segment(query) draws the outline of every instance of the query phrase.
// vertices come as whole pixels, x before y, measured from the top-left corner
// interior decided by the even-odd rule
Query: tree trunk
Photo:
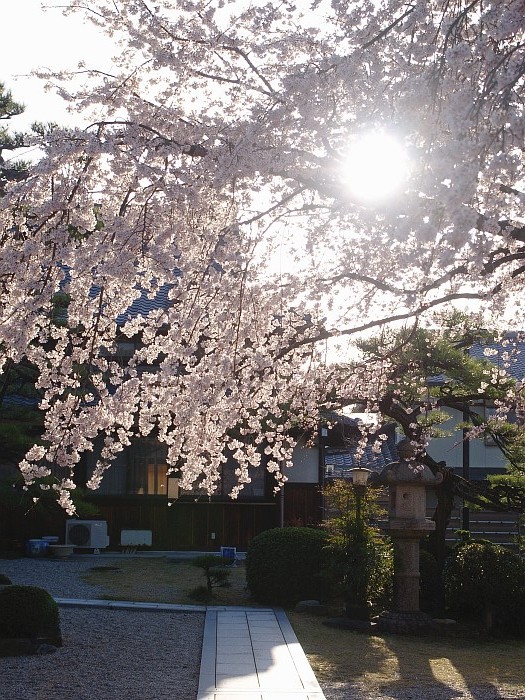
[[[430,538],[432,545],[432,551],[442,571],[446,555],[446,532],[449,525],[454,504],[454,484],[451,470],[447,469],[443,469],[443,482],[436,487],[437,503],[433,517],[436,527],[434,532]]]

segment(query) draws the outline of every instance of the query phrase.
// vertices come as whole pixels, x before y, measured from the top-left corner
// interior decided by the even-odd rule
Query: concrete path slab
[[[201,667],[197,700],[326,700],[284,611],[277,609],[257,609],[207,608],[201,662]]]
[[[158,611],[185,612],[205,612],[207,608],[201,605],[187,605],[163,603],[140,602],[92,599],[75,599],[55,597],[56,604],[66,607],[92,607],[114,609],[134,609]]]

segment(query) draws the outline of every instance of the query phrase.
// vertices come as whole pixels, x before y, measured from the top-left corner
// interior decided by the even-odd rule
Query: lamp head
[[[366,486],[370,474],[372,470],[360,467],[356,467],[351,470],[352,478],[352,482],[354,486]]]

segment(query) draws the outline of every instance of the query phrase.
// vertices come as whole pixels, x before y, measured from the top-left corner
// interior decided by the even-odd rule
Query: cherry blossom
[[[261,451],[281,484],[291,463],[293,427],[313,428],[322,410],[365,398],[371,408],[379,404],[389,360],[348,365],[347,349],[353,340],[384,325],[405,322],[430,323],[433,310],[456,303],[473,307],[487,325],[523,324],[521,301],[525,234],[523,172],[524,119],[523,108],[525,4],[523,0],[378,2],[248,3],[224,0],[194,1],[70,0],[68,12],[79,12],[115,39],[115,56],[112,74],[79,66],[84,86],[77,90],[72,75],[47,76],[73,108],[91,115],[86,128],[56,129],[38,142],[44,154],[25,181],[10,186],[0,213],[1,338],[4,361],[26,358],[38,367],[45,421],[44,450],[32,451],[20,466],[28,482],[55,466],[64,468],[64,494],[71,486],[71,471],[98,436],[103,440],[101,459],[91,485],[96,487],[106,467],[136,434],[156,437],[167,446],[170,467],[181,471],[183,488],[195,484],[213,491],[228,449],[236,457],[239,488],[249,479],[249,468],[262,468]],[[404,183],[388,197],[358,196],[342,175],[350,144],[373,133],[389,135],[403,154]],[[168,288],[168,304],[117,323],[140,295]],[[52,302],[59,289],[68,294],[67,325],[55,324]],[[132,356],[124,360],[119,347],[135,342]]]

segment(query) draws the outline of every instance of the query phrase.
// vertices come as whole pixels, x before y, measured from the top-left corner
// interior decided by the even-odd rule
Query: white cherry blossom
[[[315,427],[321,410],[364,399],[372,409],[380,400],[387,363],[337,367],[338,356],[353,339],[386,323],[425,322],[436,308],[449,304],[475,304],[483,323],[523,323],[522,287],[525,240],[523,165],[525,126],[523,108],[525,10],[523,0],[378,2],[338,0],[293,4],[144,0],[69,0],[69,12],[81,12],[116,41],[113,74],[82,68],[85,87],[74,94],[67,74],[51,77],[74,109],[91,111],[92,123],[85,129],[56,129],[40,144],[44,154],[26,181],[11,186],[0,211],[1,344],[4,361],[26,358],[37,367],[45,417],[44,451],[31,451],[20,467],[28,481],[57,466],[64,468],[64,507],[69,508],[70,471],[99,436],[103,441],[101,459],[91,484],[96,487],[105,468],[136,434],[156,437],[167,445],[169,466],[181,470],[181,485],[214,489],[227,448],[237,459],[239,488],[249,480],[249,469],[261,469],[261,452],[267,451],[268,467],[282,483],[294,443],[292,427]],[[393,135],[407,159],[406,180],[390,197],[356,197],[340,175],[349,144],[375,130]],[[169,304],[117,323],[143,291],[152,297],[167,284]],[[68,326],[53,323],[53,298],[59,288],[69,295]],[[129,362],[118,354],[119,343],[138,341]]]

